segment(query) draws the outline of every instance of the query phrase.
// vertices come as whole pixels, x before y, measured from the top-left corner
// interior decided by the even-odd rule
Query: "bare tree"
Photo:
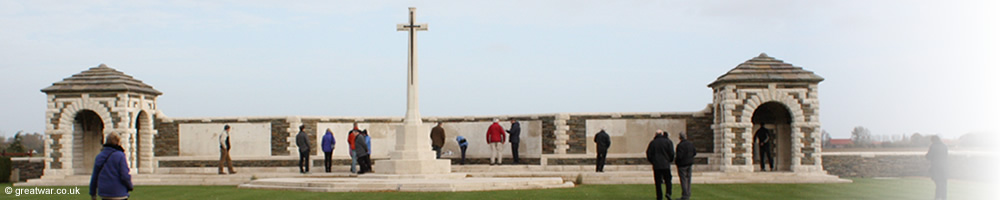
[[[852,134],[851,138],[855,145],[857,145],[865,147],[870,147],[872,144],[872,139],[871,132],[866,128],[862,126],[856,126],[851,133]]]

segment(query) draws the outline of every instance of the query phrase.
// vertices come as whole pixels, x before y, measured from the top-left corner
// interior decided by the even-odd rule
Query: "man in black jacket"
[[[298,147],[300,155],[299,163],[300,173],[309,173],[309,166],[311,165],[310,154],[311,143],[310,142],[308,136],[304,131],[305,125],[301,125],[299,128],[300,132],[296,136],[296,143]]]
[[[772,151],[771,144],[772,139],[769,130],[763,127],[762,127],[754,134],[754,139],[755,139],[759,149],[760,165],[761,171],[765,171],[765,164],[770,166],[771,171],[775,171],[773,156],[771,152]]]
[[[687,200],[690,198],[691,194],[690,188],[691,184],[692,168],[693,162],[696,152],[694,145],[690,141],[685,133],[680,133],[681,142],[678,143],[676,150],[676,156],[675,163],[677,166],[677,170],[680,181],[680,184],[682,188],[682,195],[681,200]]]
[[[514,164],[518,164],[520,163],[519,158],[519,154],[518,150],[519,146],[519,135],[521,130],[520,127],[519,122],[513,119],[510,120],[512,124],[510,129],[505,131],[510,134],[509,135],[509,141],[511,145],[512,155]]]
[[[657,199],[662,200],[664,196],[660,186],[660,184],[666,184],[666,194],[667,200],[671,199],[672,188],[671,181],[672,177],[670,173],[670,165],[674,158],[674,150],[672,141],[668,138],[668,134],[662,130],[657,130],[655,138],[649,143],[646,153],[647,159],[653,166],[654,175]]]
[[[594,136],[594,141],[596,144],[597,149],[596,168],[596,172],[603,172],[604,167],[606,159],[608,149],[611,143],[610,138],[603,128]]]

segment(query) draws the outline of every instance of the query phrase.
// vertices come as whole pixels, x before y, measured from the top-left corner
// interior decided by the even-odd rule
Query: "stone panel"
[[[219,138],[223,131],[223,127],[227,124],[232,127],[230,134],[230,141],[232,148],[229,155],[236,157],[243,156],[266,156],[270,155],[269,149],[260,147],[272,146],[267,136],[270,135],[270,123],[200,123],[179,123],[179,146],[180,156],[215,156],[219,154]]]
[[[157,131],[157,134],[154,140],[154,156],[179,156],[179,144],[178,135],[179,127],[176,122],[172,122],[168,123],[159,118],[154,118],[155,127]]]

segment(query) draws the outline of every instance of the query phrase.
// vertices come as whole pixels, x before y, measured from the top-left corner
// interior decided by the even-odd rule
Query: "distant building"
[[[849,139],[830,139],[829,144],[830,142],[830,148],[844,148],[853,145],[853,141],[852,140],[848,138]]]

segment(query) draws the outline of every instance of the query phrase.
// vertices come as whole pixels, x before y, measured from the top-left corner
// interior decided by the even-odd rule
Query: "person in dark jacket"
[[[465,164],[466,152],[468,146],[468,142],[467,141],[462,135],[456,137],[456,141],[459,145],[461,150],[461,160],[460,164],[463,165]]]
[[[296,143],[299,149],[299,153],[300,157],[299,162],[300,173],[305,173],[309,172],[310,158],[309,160],[310,144],[307,134],[304,131],[305,126],[300,124],[300,131],[296,137]]]
[[[321,146],[324,153],[324,159],[325,171],[329,173],[332,167],[332,156],[334,148],[336,141],[331,130],[328,127],[325,134],[322,139]]]
[[[672,141],[668,138],[668,133],[661,130],[657,130],[656,135],[652,141],[649,144],[646,151],[647,159],[653,166],[657,200],[662,200],[665,196],[669,200],[672,193],[672,183],[671,181],[672,177],[670,173],[670,165],[674,159],[674,150]],[[666,195],[662,196],[663,192],[661,189],[660,184],[666,184]]]
[[[676,156],[675,163],[677,167],[677,172],[680,180],[680,184],[682,189],[682,195],[681,200],[688,200],[692,194],[690,189],[691,185],[692,167],[694,159],[696,155],[696,151],[694,145],[688,138],[687,134],[682,132],[679,136],[680,136],[681,142],[678,143],[676,150]]]
[[[370,150],[368,143],[366,141],[367,134],[367,130],[362,130],[360,134],[355,137],[355,154],[356,154],[359,166],[358,174],[363,174],[371,171]]]
[[[519,137],[521,130],[519,122],[517,120],[511,119],[511,124],[512,124],[510,129],[505,131],[509,134],[508,138],[511,145],[511,148],[513,160],[513,164],[518,164],[520,163],[519,156]]]
[[[938,136],[935,135],[930,138],[932,143],[925,157],[930,161],[930,178],[934,181],[936,186],[935,195],[935,200],[942,200],[947,199],[947,175],[948,153],[947,147]]]
[[[596,168],[596,172],[604,172],[604,167],[606,160],[608,148],[610,147],[611,141],[609,136],[603,128],[594,136],[594,141],[596,144],[597,149]]]
[[[124,149],[120,146],[120,137],[116,134],[111,132],[107,137],[102,151],[96,156],[89,186],[89,193],[92,199],[100,198],[107,199],[127,199],[130,193],[133,189],[129,167],[124,153]]]
[[[759,149],[760,165],[761,171],[765,171],[765,164],[770,166],[771,171],[775,171],[773,156],[771,150],[772,150],[771,145],[771,138],[770,131],[762,126],[755,134],[754,138]]]
[[[436,154],[436,158],[440,159],[441,155],[441,150],[445,142],[445,131],[442,126],[442,122],[438,122],[437,124],[431,131],[430,137],[432,141],[432,148],[435,152]]]

